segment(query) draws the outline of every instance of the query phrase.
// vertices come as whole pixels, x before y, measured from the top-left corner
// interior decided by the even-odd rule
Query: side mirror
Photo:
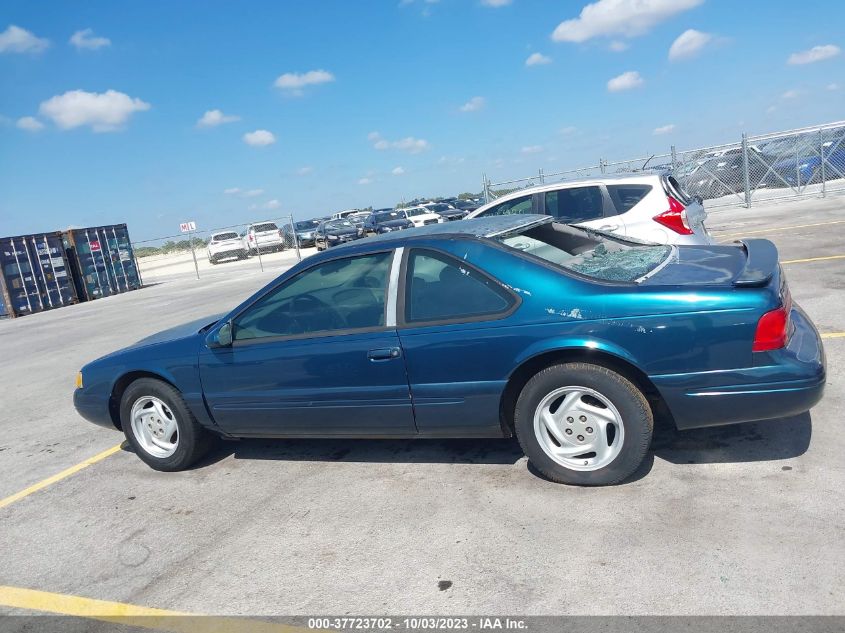
[[[233,339],[232,336],[232,323],[230,321],[225,323],[218,329],[212,332],[206,339],[207,345],[211,348],[231,347]]]

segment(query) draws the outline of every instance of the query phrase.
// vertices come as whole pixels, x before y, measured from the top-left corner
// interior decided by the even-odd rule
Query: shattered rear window
[[[671,251],[671,247],[663,245],[646,247],[642,246],[621,250],[610,251],[605,244],[599,244],[596,248],[562,263],[565,267],[587,276],[610,281],[619,281],[630,282],[645,276],[664,261]]]
[[[509,247],[542,259],[585,276],[606,281],[633,282],[647,276],[665,261],[673,251],[671,245],[641,244],[622,240],[606,238],[593,231],[555,223],[531,227],[496,237],[498,241]]]

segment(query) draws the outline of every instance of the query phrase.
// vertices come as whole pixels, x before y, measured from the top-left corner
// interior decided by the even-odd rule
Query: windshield
[[[438,212],[446,211],[450,209],[450,205],[443,203],[434,204],[428,205],[428,208],[433,211]]]
[[[275,223],[263,223],[261,224],[254,225],[253,230],[256,232],[277,231],[279,229]]]
[[[407,209],[406,212],[408,216],[414,216],[426,214],[429,212],[425,209],[421,208],[416,208],[412,209]]]
[[[556,223],[548,223],[515,233],[504,234],[496,239],[504,245],[589,277],[597,279],[611,281],[634,282],[647,275],[665,261],[672,251],[672,247],[665,245],[639,245],[613,239],[603,239],[588,231]]]
[[[326,221],[325,228],[330,230],[333,229],[355,228],[351,222],[347,220],[341,220],[339,219],[327,222]]]
[[[378,213],[374,214],[374,221],[378,223],[396,220],[404,219],[404,216],[398,212],[393,211],[389,212]]]
[[[239,237],[237,233],[233,232],[227,232],[225,233],[221,233],[217,234],[212,237],[212,241],[220,241],[234,239],[238,239]]]
[[[309,220],[307,221],[301,221],[296,223],[295,226],[297,230],[307,230],[315,228],[320,222],[316,220]]]

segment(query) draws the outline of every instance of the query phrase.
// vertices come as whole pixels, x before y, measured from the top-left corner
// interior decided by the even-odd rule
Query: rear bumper
[[[219,250],[217,251],[209,252],[209,257],[211,258],[220,259],[230,257],[236,257],[241,255],[245,252],[243,246],[235,246]]]
[[[796,306],[791,315],[795,327],[787,347],[774,352],[754,354],[757,366],[721,371],[651,376],[652,380],[669,408],[679,429],[696,428],[787,417],[807,411],[822,399],[826,378],[826,363],[821,339],[815,327],[803,311]]]

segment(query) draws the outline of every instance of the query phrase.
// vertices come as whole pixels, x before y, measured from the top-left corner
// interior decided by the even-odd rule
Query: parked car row
[[[241,236],[231,231],[213,235],[208,247],[209,262],[214,263],[227,258],[241,259],[261,251],[280,250],[295,243],[300,247],[314,246],[320,251],[363,238],[416,227],[422,227],[475,217],[526,214],[548,215],[563,223],[583,227],[593,231],[653,243],[699,245],[713,242],[705,225],[706,213],[701,202],[702,189],[714,184],[694,182],[696,195],[689,194],[676,178],[668,173],[642,172],[577,181],[547,184],[515,191],[479,207],[474,203],[455,199],[421,203],[401,208],[384,208],[367,211],[349,209],[337,212],[328,217],[299,221],[280,230],[272,221],[251,224]],[[735,169],[742,161],[742,155],[726,151],[707,159],[690,172],[688,180],[699,170],[718,160],[717,172]]]
[[[748,147],[748,186],[751,191],[768,188],[803,187],[808,184],[816,184],[826,180],[845,177],[845,130],[839,128],[810,134],[799,134]],[[709,199],[745,191],[745,163],[741,146],[707,153],[692,160],[675,172],[691,195]]]

